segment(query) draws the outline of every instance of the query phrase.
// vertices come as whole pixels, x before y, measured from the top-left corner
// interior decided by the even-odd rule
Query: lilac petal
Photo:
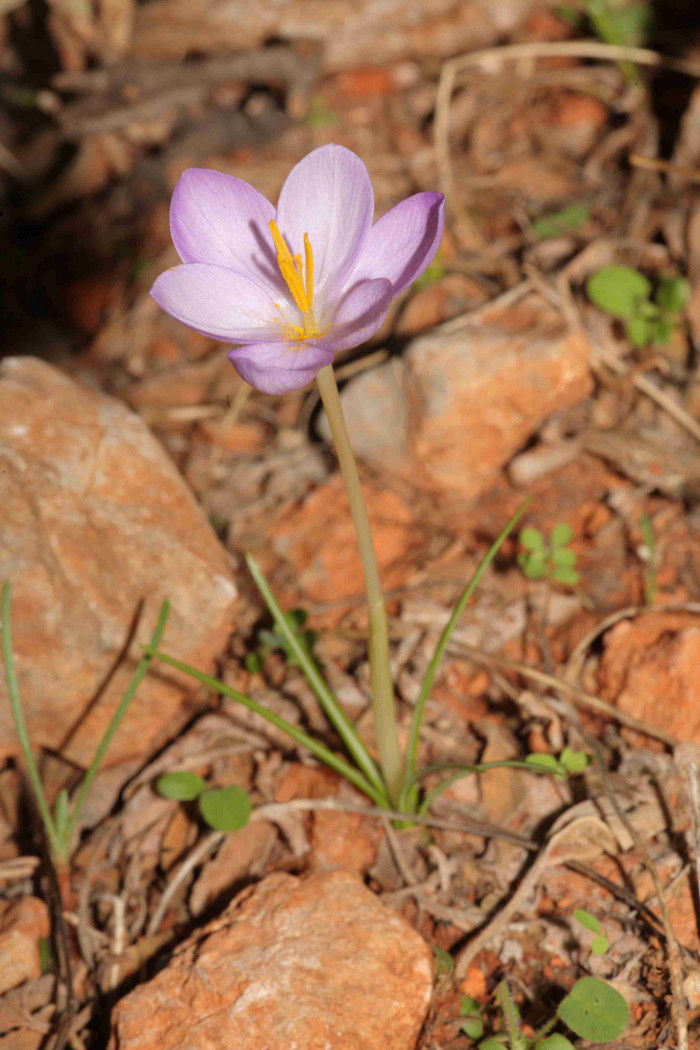
[[[172,268],[159,276],[151,289],[151,295],[162,309],[184,324],[212,338],[232,342],[270,341],[283,339],[275,302],[289,309],[289,303],[267,285],[244,274],[218,266],[198,263],[191,263]]]
[[[394,294],[391,282],[385,279],[360,281],[344,295],[337,309],[333,323],[327,334],[313,341],[314,344],[336,352],[360,345],[374,334],[381,325]]]
[[[333,361],[333,352],[325,347],[306,341],[295,344],[270,342],[252,344],[231,350],[228,356],[240,376],[255,389],[270,394],[280,394],[300,389],[312,381],[320,369]]]
[[[328,145],[314,150],[293,168],[282,187],[277,208],[277,222],[293,253],[304,255],[303,235],[307,232],[313,251],[315,292],[327,299],[331,293],[348,276],[371,226],[374,204],[372,185],[365,165],[354,153],[342,146]]]
[[[369,232],[353,270],[352,279],[385,277],[392,281],[396,295],[421,275],[435,257],[443,235],[444,225],[444,196],[436,192],[422,192],[404,200],[379,219]]]
[[[275,217],[274,207],[252,186],[238,178],[212,170],[191,168],[184,171],[175,188],[170,209],[170,222],[173,241],[183,263],[205,263],[247,271],[252,270],[271,276],[276,283],[279,276],[274,252],[270,244],[269,222]]]

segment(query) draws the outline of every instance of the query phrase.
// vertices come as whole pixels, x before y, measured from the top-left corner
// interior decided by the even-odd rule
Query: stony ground
[[[336,363],[344,404],[361,465],[387,599],[402,730],[437,638],[470,575],[509,517],[529,495],[526,523],[545,532],[569,524],[580,580],[575,586],[527,579],[509,538],[456,631],[427,708],[421,761],[471,763],[574,748],[592,757],[588,770],[566,782],[507,769],[462,779],[436,803],[426,827],[394,828],[358,793],[240,705],[154,667],[144,681],[88,798],[69,868],[52,873],[22,781],[4,681],[0,699],[0,1050],[211,1047],[467,1050],[476,1044],[461,1029],[460,996],[477,999],[489,1031],[499,1028],[492,992],[507,976],[531,1032],[582,974],[608,978],[630,1004],[631,1023],[616,1047],[700,1046],[700,939],[698,932],[700,681],[699,413],[700,209],[695,193],[700,159],[700,61],[681,4],[657,11],[644,55],[607,53],[582,5],[562,11],[531,0],[411,3],[263,4],[115,0],[88,10],[63,0],[42,16],[21,3],[1,7],[0,207],[4,333],[0,369],[1,576],[13,582],[14,651],[29,729],[49,797],[75,787],[153,628],[162,598],[173,602],[164,647],[339,749],[306,682],[278,650],[250,669],[267,616],[245,568],[244,553],[257,557],[283,606],[306,610],[318,660],[368,745],[372,740],[360,567],[343,492],[314,388],[274,400],[246,389],[218,346],[164,316],[147,294],[154,278],[176,260],[168,229],[168,198],[183,168],[203,165],[242,176],[274,200],[290,167],[316,145],[338,141],[362,155],[373,177],[378,215],[415,190],[442,188],[448,197],[447,230],[436,264],[400,298],[372,344]],[[587,277],[611,263],[638,267],[654,283],[669,272],[689,278],[693,292],[667,344],[633,348],[620,325],[590,303]],[[227,836],[208,831],[192,807],[159,797],[153,785],[163,771],[189,768],[213,786],[242,785],[254,799],[252,822]],[[598,957],[572,912],[584,906],[600,920],[611,949]]]

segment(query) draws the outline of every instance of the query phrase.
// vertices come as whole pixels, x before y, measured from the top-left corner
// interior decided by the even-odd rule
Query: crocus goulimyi
[[[358,156],[340,145],[327,145],[314,150],[292,169],[282,188],[276,210],[253,186],[235,177],[211,170],[189,169],[180,177],[174,192],[170,213],[172,237],[182,263],[160,275],[150,293],[167,314],[210,337],[235,345],[228,356],[243,379],[260,391],[277,394],[303,387],[339,352],[361,344],[378,331],[392,298],[418,277],[433,260],[443,235],[444,197],[438,192],[420,192],[398,204],[373,225],[374,199],[368,171]]]

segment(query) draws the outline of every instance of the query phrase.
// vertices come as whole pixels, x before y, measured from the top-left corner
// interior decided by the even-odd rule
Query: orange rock
[[[210,443],[230,453],[253,453],[259,451],[264,442],[267,431],[266,425],[258,421],[240,422],[232,426],[228,425],[225,419],[210,419],[201,421],[198,428],[204,438]]]
[[[194,666],[207,667],[220,652],[231,630],[236,592],[224,552],[174,464],[146,427],[122,403],[84,388],[38,358],[5,358],[0,366],[0,498],[3,508],[3,543],[0,552],[0,578],[11,580],[15,663],[32,746],[60,750],[70,761],[86,766],[107,726],[151,634],[162,600],[168,596],[172,607],[163,646]],[[108,759],[115,762],[142,754],[175,731],[178,714],[184,719],[182,688],[191,689],[191,682],[160,670],[145,677],[111,746]],[[0,676],[0,755],[17,752],[16,733],[10,716],[5,679]],[[121,657],[141,601],[146,603],[127,657]]]
[[[334,87],[338,94],[349,98],[360,99],[375,97],[388,97],[395,89],[395,82],[390,70],[384,67],[371,66],[357,68],[340,73],[335,79]]]
[[[599,675],[601,696],[624,711],[683,741],[700,742],[700,628],[695,617],[688,614],[653,613],[619,623],[605,635],[605,650],[601,660]]]
[[[50,931],[50,924],[48,910],[44,902],[35,897],[24,897],[9,903],[3,902],[4,911],[0,914],[0,994],[29,980],[41,975],[40,938],[48,938]]]
[[[121,999],[113,1012],[110,1050],[177,1050],[200,1047],[210,1050],[289,1050],[294,1046],[310,1050],[357,1050],[361,1047],[381,1047],[385,1050],[413,1050],[427,1013],[432,990],[432,954],[427,945],[406,921],[382,905],[357,877],[338,871],[299,878],[276,873],[234,899],[223,914],[180,946],[163,971]]]
[[[313,815],[308,864],[311,869],[330,870],[341,870],[364,875],[375,862],[382,834],[380,823],[356,813],[318,810]]]
[[[588,364],[590,348],[583,333],[567,331],[558,315],[534,296],[514,311],[495,314],[492,322],[446,334],[435,331],[413,340],[402,360],[392,360],[351,380],[341,394],[356,452],[383,476],[396,476],[414,486],[465,504],[496,483],[499,471],[550,414],[581,401],[593,388]]]
[[[260,863],[269,853],[269,849],[275,838],[275,831],[272,825],[264,821],[252,821],[243,828],[227,834],[216,856],[206,862],[193,888],[190,904],[193,914],[198,915],[210,904],[227,891],[231,892],[242,879],[260,869]]]
[[[313,602],[323,602],[363,595],[363,577],[354,530],[341,477],[335,474],[324,484],[315,489],[303,502],[286,508],[267,527],[268,534],[273,538],[276,553],[294,567],[295,585]],[[424,545],[425,537],[415,522],[410,508],[396,492],[374,481],[369,481],[364,485],[378,562],[384,587],[388,589],[402,585],[414,570],[416,553]]]
[[[284,771],[275,788],[275,802],[285,802],[299,798],[308,798],[313,799],[331,796],[336,793],[339,785],[339,776],[328,768],[316,768],[298,763],[290,763]]]
[[[460,983],[459,988],[460,993],[473,999],[478,1002],[482,1002],[486,1000],[488,993],[487,981],[482,968],[473,962],[468,969],[464,978]]]
[[[568,93],[558,95],[553,104],[549,121],[552,143],[573,156],[580,156],[588,152],[600,134],[608,118],[608,111],[604,103],[591,95]]]

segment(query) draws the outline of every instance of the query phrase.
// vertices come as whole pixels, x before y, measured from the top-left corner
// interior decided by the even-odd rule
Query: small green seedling
[[[504,1031],[488,1037],[477,1045],[479,1050],[574,1050],[574,1045],[565,1035],[550,1031],[561,1021],[576,1035],[593,1043],[607,1042],[618,1039],[629,1022],[629,1010],[623,997],[606,982],[594,977],[584,977],[578,981],[560,1004],[553,1017],[531,1037],[523,1034],[520,1013],[506,982],[501,982],[495,991],[495,998],[502,1015]],[[470,1019],[482,1021],[480,1008],[474,1011],[469,1000]]]
[[[461,1031],[470,1038],[474,1040],[480,1039],[484,1031],[484,1023],[482,1017],[482,1008],[475,1000],[468,996],[463,995],[460,1000],[460,1017],[465,1019],[460,1026]]]
[[[549,773],[560,779],[566,779],[570,776],[579,774],[585,770],[589,764],[589,756],[584,752],[575,751],[568,746],[556,757],[547,753],[532,753],[526,756],[525,762],[541,772]]]
[[[197,801],[202,818],[212,829],[224,832],[238,830],[244,827],[249,821],[252,809],[250,797],[244,789],[236,785],[232,785],[222,788],[208,789],[205,781],[199,775],[187,770],[164,773],[157,780],[156,789],[161,796],[180,801]]]
[[[588,205],[582,202],[574,202],[559,210],[547,213],[532,223],[532,231],[539,239],[547,239],[557,237],[567,233],[575,231],[585,226],[590,221],[590,209]]]
[[[257,648],[246,656],[245,663],[246,669],[253,674],[260,671],[270,654],[277,650],[282,651],[289,666],[296,667],[300,666],[291,646],[286,638],[280,631],[274,630],[260,629],[257,634]],[[304,630],[308,615],[305,610],[297,608],[289,611],[284,614],[286,622],[298,641],[304,648],[312,660],[313,658],[312,649],[317,637],[316,632],[310,629]]]
[[[591,952],[596,955],[604,955],[609,949],[610,945],[608,939],[601,933],[601,929],[599,921],[595,916],[583,909],[575,909],[573,913],[575,919],[584,927],[595,935],[591,943],[590,948]]]
[[[518,555],[518,562],[527,578],[533,580],[547,578],[550,582],[574,586],[579,582],[579,576],[575,568],[576,562],[576,553],[568,546],[573,536],[573,531],[569,525],[562,523],[554,526],[547,543],[542,532],[533,527],[526,527],[521,530],[519,538],[521,546],[525,549]]]
[[[439,250],[436,258],[417,279],[414,283],[414,288],[417,289],[435,283],[440,280],[445,276],[445,269],[440,257]]]
[[[667,275],[661,278],[652,299],[652,284],[645,275],[633,268],[625,266],[610,266],[598,270],[589,277],[586,286],[588,296],[592,303],[605,312],[623,321],[628,339],[636,347],[644,347],[650,344],[664,345],[669,342],[676,324],[687,302],[690,292],[689,281],[677,275]]]
[[[632,47],[637,47],[642,45],[650,25],[652,6],[650,2],[629,3],[618,0],[586,0],[585,10],[594,31],[603,42],[613,45]],[[631,62],[624,60],[619,62],[619,66],[630,84],[639,83],[639,76],[636,68]]]

